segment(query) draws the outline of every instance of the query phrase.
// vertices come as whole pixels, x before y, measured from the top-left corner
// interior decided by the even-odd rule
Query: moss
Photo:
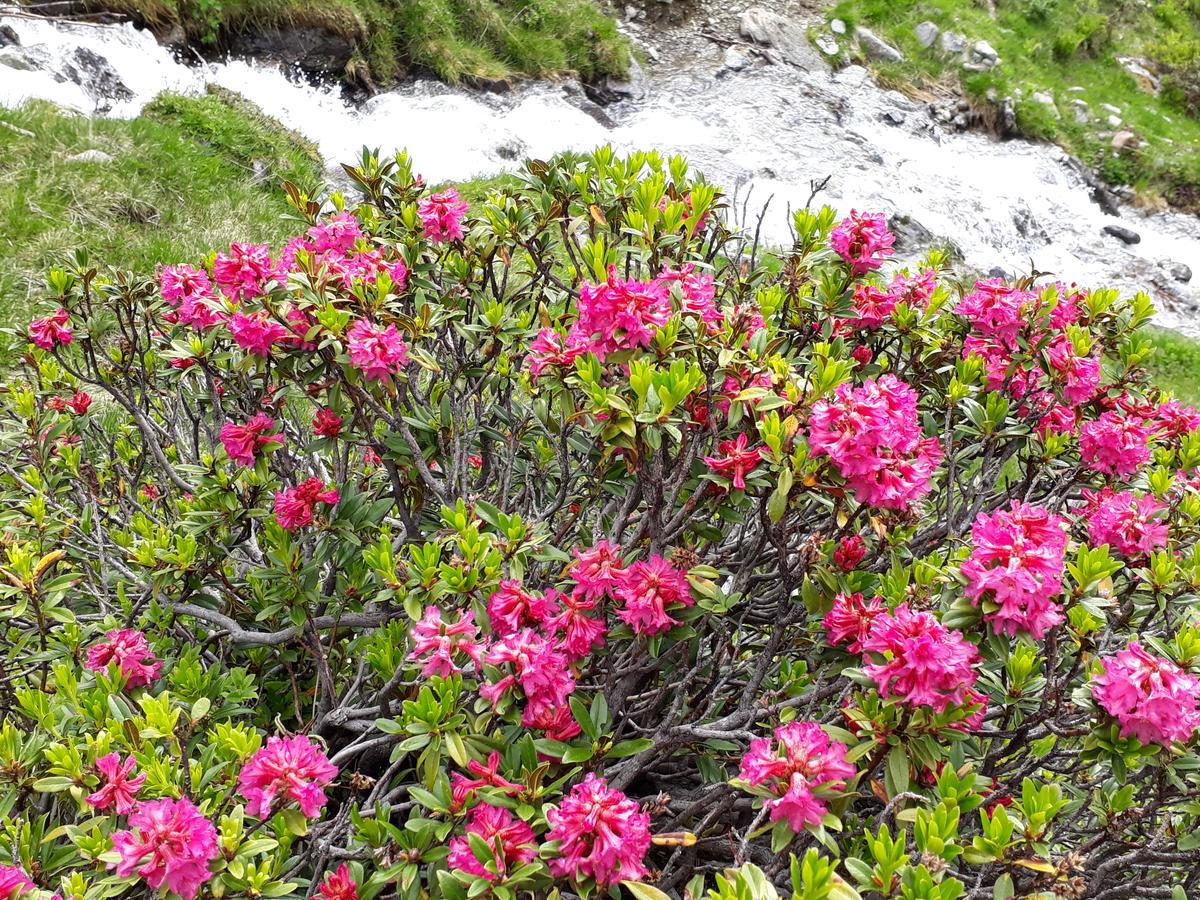
[[[121,268],[150,272],[159,264],[196,258],[235,239],[280,244],[293,226],[284,217],[289,210],[278,182],[283,178],[312,184],[321,174],[310,147],[292,143],[284,129],[241,100],[229,103],[214,96],[191,98],[165,95],[154,102],[141,117],[130,121],[86,118],[67,113],[42,102],[0,112],[1,120],[34,136],[0,126],[0,317],[5,325],[26,320],[32,307],[44,296],[43,271],[81,247],[93,258]],[[77,162],[69,158],[85,150],[99,150],[111,157],[110,162]],[[255,161],[265,164],[266,172],[255,172]]]

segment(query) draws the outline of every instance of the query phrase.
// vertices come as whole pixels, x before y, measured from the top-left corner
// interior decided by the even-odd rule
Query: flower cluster
[[[140,631],[129,629],[119,629],[106,632],[104,639],[90,647],[87,652],[86,666],[91,671],[104,672],[110,664],[115,664],[130,688],[145,687],[157,678],[161,665],[150,648],[145,635]]]
[[[240,425],[233,422],[227,422],[222,426],[219,436],[228,458],[242,466],[253,467],[260,452],[283,444],[283,438],[281,434],[274,432],[275,422],[272,417],[264,413],[256,413],[245,423]]]
[[[847,650],[851,653],[861,653],[863,641],[869,636],[873,622],[879,616],[887,612],[880,597],[874,597],[868,603],[861,593],[839,593],[834,599],[832,607],[822,620],[829,643],[834,646],[847,645]]]
[[[946,628],[929,612],[912,610],[903,602],[895,610],[875,617],[867,637],[861,644],[864,657],[878,659],[864,666],[883,697],[894,697],[909,707],[929,707],[939,712],[945,711],[947,707],[976,702],[971,691],[978,675],[974,669],[979,660],[978,651],[958,632]]]
[[[338,768],[330,762],[321,748],[304,734],[288,738],[272,737],[242,768],[238,777],[239,792],[247,799],[247,813],[262,818],[268,818],[280,797],[297,803],[303,815],[310,818],[318,815],[327,801],[323,788],[329,785],[338,774]]]
[[[1102,413],[1097,419],[1082,424],[1080,435],[1080,453],[1082,460],[1094,470],[1101,473],[1120,477],[1129,476],[1137,472],[1150,457],[1149,441],[1153,433],[1152,427],[1140,417],[1112,410]]]
[[[310,478],[294,487],[275,493],[274,510],[277,522],[284,530],[291,531],[313,523],[315,504],[336,505],[340,499],[339,491],[335,488],[329,487],[319,478]]]
[[[1181,669],[1171,661],[1146,652],[1139,641],[1134,640],[1124,649],[1102,659],[1103,671],[1093,678],[1093,695],[1102,708],[1117,720],[1122,736],[1135,738],[1144,743],[1169,744],[1176,741],[1188,741],[1200,724],[1200,679]]]
[[[809,442],[812,452],[829,456],[859,502],[882,508],[903,509],[928,493],[934,472],[942,459],[942,451],[936,439],[923,437],[918,417],[916,392],[893,375],[885,375],[877,379],[869,379],[857,388],[844,384],[838,387],[835,399],[818,401],[813,407],[809,422]]]
[[[1130,491],[1114,492],[1109,487],[1097,492],[1084,490],[1088,536],[1091,543],[1096,546],[1107,544],[1126,557],[1146,555],[1167,544],[1169,528],[1164,517],[1167,507],[1150,494],[1138,494]]]
[[[537,848],[533,831],[527,823],[517,818],[506,808],[480,803],[471,810],[466,827],[466,834],[481,837],[493,852],[493,863],[486,867],[475,856],[465,835],[451,839],[448,860],[450,867],[490,881],[503,880],[506,874],[514,868],[532,861],[537,855]]]
[[[988,600],[983,618],[991,623],[996,633],[1012,635],[1023,632],[1040,639],[1049,628],[1064,620],[1053,599],[1061,591],[1067,540],[1065,520],[1043,508],[1013,500],[1009,509],[979,514],[973,526],[971,555],[962,565],[962,573],[967,582],[965,594],[977,603]]]
[[[217,830],[187,797],[178,800],[166,799],[140,802],[128,817],[128,829],[113,834],[113,846],[119,857],[119,861],[108,865],[121,877],[138,876],[154,889],[164,887],[187,900],[193,900],[202,884],[213,876],[208,864],[218,855]]]
[[[843,794],[847,783],[855,774],[854,766],[846,761],[847,746],[832,739],[818,722],[796,721],[776,728],[773,742],[766,738],[755,738],[741,761],[740,777],[751,785],[768,787],[775,796],[766,803],[772,821],[785,820],[793,832],[820,825],[828,811],[828,800]]]
[[[578,879],[591,878],[601,887],[629,880],[638,881],[647,874],[643,861],[650,844],[649,816],[620,791],[608,787],[605,780],[590,772],[582,782],[574,786],[557,807],[546,812],[546,820],[550,827],[546,837],[559,843],[559,857],[551,860],[551,869],[556,875]]]
[[[836,253],[850,265],[852,274],[857,276],[878,268],[883,264],[884,258],[893,254],[894,236],[888,231],[885,217],[881,214],[852,212],[835,227],[831,234],[831,245]]]
[[[455,658],[455,653],[462,653],[478,666],[482,664],[483,646],[479,639],[479,630],[473,619],[473,614],[470,610],[464,611],[456,622],[448,622],[443,619],[442,611],[435,605],[426,606],[423,617],[412,628],[413,648],[408,658],[423,662],[422,675],[426,677],[434,675],[445,677],[462,670]]]
[[[424,231],[425,236],[435,243],[443,243],[460,240],[463,236],[462,223],[469,205],[462,200],[457,190],[451,188],[441,192],[433,194],[421,201],[418,212]]]
[[[132,775],[137,762],[131,757],[122,763],[119,753],[114,752],[98,758],[95,765],[105,780],[98,790],[87,796],[86,802],[102,812],[111,808],[119,815],[125,815],[132,809],[138,793],[146,778],[144,774]]]

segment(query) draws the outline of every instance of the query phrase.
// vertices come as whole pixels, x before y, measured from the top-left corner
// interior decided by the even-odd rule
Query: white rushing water
[[[0,106],[13,106],[31,98],[45,98],[84,113],[132,117],[161,90],[200,92],[208,82],[236,90],[316,143],[331,167],[357,158],[363,146],[409,150],[427,181],[459,179],[516,168],[520,159],[610,143],[623,150],[649,147],[686,154],[694,166],[754,207],[774,197],[763,224],[766,240],[787,241],[787,208],[806,203],[813,179],[831,178],[820,198],[844,212],[853,207],[906,215],[958,245],[967,264],[984,271],[998,265],[1010,273],[1027,273],[1032,266],[1068,281],[1150,291],[1167,324],[1200,334],[1200,218],[1178,213],[1146,213],[1130,208],[1110,217],[1090,200],[1087,186],[1060,148],[1023,141],[999,142],[977,133],[950,133],[933,124],[923,106],[873,85],[863,68],[849,67],[836,74],[761,63],[739,72],[720,71],[718,54],[681,70],[663,64],[649,71],[642,99],[628,99],[599,111],[573,85],[534,83],[503,94],[481,93],[421,80],[377,96],[358,107],[347,103],[336,86],[316,87],[253,60],[184,65],[148,33],[129,26],[83,26],[0,14],[20,37],[22,47],[0,50]],[[127,90],[112,97],[111,79],[78,74],[80,49],[103,59]],[[1137,230],[1142,242],[1129,247],[1101,231],[1113,223]],[[1166,259],[1184,264],[1198,274],[1191,284],[1176,283],[1162,264]],[[13,68],[3,54],[19,53],[29,68]],[[884,122],[884,112],[903,115],[901,125]]]

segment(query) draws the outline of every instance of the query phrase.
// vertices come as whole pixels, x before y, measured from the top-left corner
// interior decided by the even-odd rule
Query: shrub
[[[48,274],[54,304],[28,327],[25,365],[3,395],[4,667],[0,682],[0,881],[9,891],[101,899],[159,889],[189,897],[544,897],[628,891],[635,897],[795,898],[1184,897],[1196,891],[1200,630],[1196,617],[1199,417],[1146,381],[1148,298],[1028,281],[953,287],[937,256],[881,276],[892,246],[881,216],[798,210],[793,245],[770,256],[722,222],[722,194],[674,158],[600,150],[541,162],[467,211],[452,190],[430,195],[403,155],[350,168],[362,201],[314,200],[289,185],[298,235],[281,250],[245,244],[147,276],[69,267]]]

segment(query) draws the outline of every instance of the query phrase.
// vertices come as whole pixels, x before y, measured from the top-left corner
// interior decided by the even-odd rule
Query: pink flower
[[[849,326],[873,329],[889,320],[896,302],[890,293],[866,282],[860,282],[855,285],[852,298],[857,318],[848,320]]]
[[[188,798],[178,800],[166,799],[139,802],[128,820],[129,828],[113,834],[113,847],[120,857],[119,862],[107,864],[121,877],[139,876],[152,888],[166,887],[186,900],[193,900],[200,886],[213,876],[208,865],[218,854],[217,831]]]
[[[1085,489],[1083,493],[1090,509],[1087,515],[1088,539],[1095,547],[1105,543],[1126,557],[1146,555],[1168,543],[1168,524],[1161,515],[1168,508],[1149,494],[1138,495],[1132,492],[1113,493],[1109,488],[1097,493]]]
[[[667,613],[667,607],[691,607],[693,603],[685,572],[678,569],[660,555],[652,555],[649,560],[635,562],[621,574],[614,597],[623,604],[617,616],[629,625],[637,635],[652,635],[666,631],[678,622]]]
[[[1093,695],[1102,708],[1117,720],[1123,737],[1135,737],[1144,744],[1156,743],[1164,745],[1188,741],[1200,724],[1200,679],[1183,670],[1170,660],[1154,656],[1143,650],[1139,641],[1134,640],[1124,649],[1102,659],[1103,673],[1093,678]]]
[[[894,238],[887,229],[886,220],[882,214],[859,213],[852,209],[850,215],[844,219],[831,232],[831,245],[837,254],[851,266],[852,275],[857,276],[878,268],[883,264],[884,257],[892,255]]]
[[[351,364],[361,372],[367,380],[384,380],[400,371],[408,363],[407,346],[393,323],[382,329],[367,319],[359,319],[354,323],[347,336]]]
[[[608,788],[605,780],[590,772],[581,783],[576,785],[557,807],[547,811],[546,820],[550,827],[546,836],[549,841],[559,841],[559,857],[549,862],[553,875],[581,881],[591,877],[600,887],[627,880],[640,880],[647,873],[642,861],[650,844],[649,816],[620,791]]]
[[[887,612],[881,598],[877,596],[867,603],[861,593],[848,594],[840,593],[835,597],[831,610],[824,616],[823,623],[829,643],[835,647],[845,643],[849,652],[859,654],[862,650],[862,644],[869,634],[872,624],[876,617]]]
[[[844,571],[849,572],[854,570],[865,556],[866,550],[864,541],[860,535],[855,534],[851,536],[842,538],[833,555],[834,563]]]
[[[1062,389],[1063,400],[1069,405],[1079,405],[1092,399],[1098,391],[1101,376],[1100,361],[1097,355],[1080,356],[1076,353],[1073,342],[1065,335],[1058,335],[1051,343],[1047,352],[1052,368],[1065,382]]]
[[[512,686],[519,686],[524,694],[526,705],[522,720],[527,726],[531,719],[567,706],[568,699],[575,688],[575,680],[566,657],[551,640],[529,628],[523,629],[494,643],[483,658],[487,664],[499,667],[511,663],[513,674],[503,677],[499,681],[486,683],[480,687],[480,694],[494,703]]]
[[[678,271],[664,266],[658,276],[657,280],[669,287],[672,283],[678,283],[683,300],[682,310],[698,315],[707,327],[718,328],[722,323],[723,317],[715,302],[715,288],[713,276],[707,273],[697,274],[693,263],[685,263]]]
[[[350,211],[342,211],[308,229],[307,234],[314,251],[318,253],[331,251],[344,256],[363,235],[358,221]]]
[[[976,282],[974,292],[966,296],[955,309],[955,313],[968,319],[977,335],[998,339],[1006,349],[1013,346],[1021,329],[1029,323],[1028,310],[1037,301],[1034,294],[1006,285],[999,277]]]
[[[1183,405],[1177,400],[1172,399],[1161,403],[1155,411],[1154,418],[1156,432],[1163,437],[1178,437],[1200,428],[1200,412],[1193,407]]]
[[[473,854],[467,836],[452,838],[447,863],[451,868],[491,881],[503,881],[512,870],[531,861],[537,856],[536,839],[529,825],[516,817],[506,808],[481,803],[472,809],[465,832],[481,837],[493,852],[493,864],[485,867]]]
[[[745,475],[751,472],[761,460],[762,447],[747,449],[747,435],[743,432],[734,439],[721,441],[718,446],[719,455],[703,457],[704,464],[715,474],[730,481],[734,489],[745,490]]]
[[[205,271],[186,264],[164,266],[159,275],[160,292],[163,299],[177,307],[185,301],[209,300],[213,298],[211,281]]]
[[[578,589],[570,595],[557,594],[556,599],[562,610],[545,621],[544,627],[558,639],[569,660],[574,661],[585,658],[592,650],[605,644],[607,628],[603,618],[595,618],[586,614],[596,608],[597,602],[586,597]]]
[[[557,611],[552,598],[545,595],[530,594],[523,590],[521,583],[517,580],[507,579],[501,581],[499,589],[490,596],[487,605],[487,610],[493,633],[498,637],[511,635],[528,626],[542,627]]]
[[[106,632],[105,639],[91,646],[87,651],[86,668],[99,672],[106,671],[110,663],[116,664],[125,679],[128,687],[135,688],[150,684],[158,675],[161,664],[151,650],[143,632],[131,629],[119,629]]]
[[[83,391],[77,391],[68,403],[75,415],[84,415],[89,409],[92,403],[92,397],[87,393]]]
[[[946,628],[929,612],[912,612],[905,602],[891,612],[876,617],[867,638],[862,645],[864,655],[877,654],[881,662],[864,665],[865,670],[875,681],[882,697],[896,696],[903,704],[913,707],[927,706],[941,712],[951,705],[961,706],[965,703],[977,677],[974,667],[978,660],[978,652],[960,633]]]
[[[60,345],[70,344],[73,339],[72,327],[69,323],[69,314],[66,309],[61,307],[52,314],[30,322],[28,328],[30,341],[40,348],[46,350],[51,350]]]
[[[547,366],[562,367],[574,366],[574,360],[590,350],[590,342],[585,335],[574,329],[564,336],[552,328],[544,328],[539,331],[531,345],[526,360],[526,365],[532,378],[536,380]]]
[[[17,900],[27,892],[37,891],[37,886],[19,865],[0,865],[0,900]]]
[[[834,400],[819,400],[814,404],[809,421],[809,444],[814,454],[828,455],[859,502],[883,508],[904,509],[928,493],[933,474],[941,460],[941,448],[935,438],[923,438],[917,412],[917,394],[913,389],[890,374],[876,379],[868,379],[856,389],[848,384],[839,385]]]
[[[313,477],[294,487],[275,493],[274,509],[276,521],[285,530],[290,532],[312,523],[316,504],[336,505],[340,499],[339,492],[334,488],[328,488],[320,478]]]
[[[579,735],[582,730],[567,706],[553,708],[546,706],[540,706],[536,708],[529,707],[522,716],[521,723],[525,728],[542,730],[550,740],[565,742]]]
[[[855,775],[855,767],[846,761],[847,746],[831,739],[819,723],[811,721],[795,721],[774,729],[774,742],[766,738],[755,738],[742,759],[740,777],[753,785],[767,785],[776,797],[766,801],[765,806],[771,810],[771,821],[786,820],[793,831],[798,832],[809,826],[819,826],[828,811],[826,800],[844,793],[847,781]]]
[[[86,798],[87,803],[102,811],[114,806],[116,814],[124,815],[132,809],[138,792],[146,777],[143,773],[131,776],[137,761],[131,756],[122,764],[119,753],[114,752],[96,759],[96,767],[106,779],[101,787]]]
[[[481,665],[483,649],[471,610],[464,611],[456,622],[443,621],[441,610],[432,604],[425,608],[423,618],[412,628],[413,648],[407,659],[424,662],[421,676],[428,677],[435,675],[445,677],[462,670],[453,657],[456,652],[466,654],[477,666]]]
[[[287,328],[269,319],[264,311],[250,315],[238,312],[229,317],[228,326],[231,335],[240,348],[247,352],[263,358],[269,357],[273,344],[289,339],[292,335]]]
[[[335,414],[332,409],[325,407],[317,411],[313,423],[313,430],[319,436],[327,438],[336,438],[340,433],[344,422],[343,418]]]
[[[452,188],[445,191],[433,194],[419,203],[418,213],[422,223],[425,236],[435,243],[445,243],[463,238],[462,223],[469,205],[461,199],[458,191]]]
[[[263,294],[263,285],[275,275],[267,245],[248,244],[235,242],[231,246],[229,254],[218,253],[213,264],[213,276],[217,284],[228,297],[237,303]]]
[[[220,439],[229,458],[240,465],[251,467],[255,464],[256,455],[263,449],[284,444],[280,433],[269,433],[275,424],[273,419],[264,413],[259,413],[252,416],[243,426],[228,422],[223,425],[220,432]]]
[[[657,328],[665,324],[671,315],[669,291],[662,282],[640,282],[618,278],[615,267],[610,267],[607,281],[597,286],[585,281],[581,284],[578,305],[578,317],[575,327],[578,334],[591,341],[590,349],[603,359],[606,354],[621,350],[648,346]]]
[[[489,755],[487,765],[472,759],[468,761],[468,771],[478,777],[470,779],[456,772],[451,775],[452,807],[455,810],[461,809],[464,803],[480,788],[496,788],[509,795],[520,793],[524,787],[505,778],[499,773],[500,763],[500,754],[493,750]]]
[[[322,900],[358,900],[357,885],[351,876],[347,864],[341,864],[335,872],[328,874],[318,887],[314,895]]]
[[[978,604],[985,601],[984,619],[991,623],[995,632],[1014,636],[1019,632],[1026,632],[1036,639],[1041,639],[1049,628],[1063,621],[1063,616],[1051,599],[1061,592],[1066,545],[1065,520],[1043,508],[1013,500],[1010,510],[999,510],[992,514],[980,513],[973,526],[971,556],[962,564],[961,572],[968,581],[964,593]]]
[[[576,583],[573,595],[592,600],[598,600],[606,596],[611,597],[624,571],[619,547],[602,538],[591,547],[584,550],[578,548],[574,549],[575,561],[571,564],[568,574]]]
[[[898,273],[894,275],[892,281],[888,287],[888,293],[893,301],[893,306],[902,303],[916,309],[921,309],[927,306],[937,288],[936,273],[932,270],[925,269],[915,275],[907,276]]]
[[[1151,457],[1148,444],[1152,431],[1143,419],[1132,415],[1126,416],[1114,410],[1103,413],[1098,419],[1084,423],[1081,430],[1080,443],[1080,458],[1094,471],[1115,476],[1133,475]]]
[[[258,750],[242,768],[238,780],[239,792],[249,801],[246,808],[247,813],[261,819],[269,817],[278,798],[295,801],[303,815],[310,818],[317,816],[327,800],[323,788],[331,783],[338,773],[338,768],[329,761],[323,750],[304,734],[289,738],[269,737],[266,747]]]

